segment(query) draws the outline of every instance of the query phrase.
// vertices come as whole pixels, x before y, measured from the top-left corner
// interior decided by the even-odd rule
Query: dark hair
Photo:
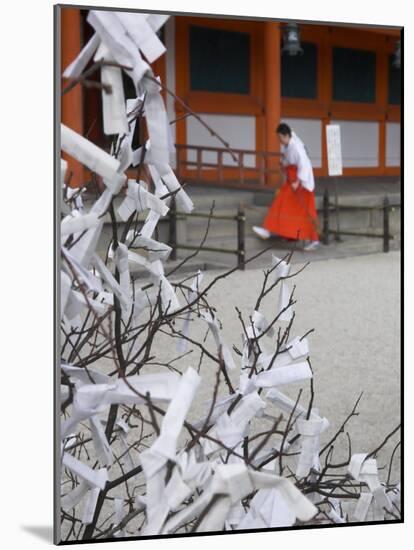
[[[278,134],[287,135],[290,137],[292,136],[292,132],[290,127],[285,123],[280,123],[277,128],[276,131]]]

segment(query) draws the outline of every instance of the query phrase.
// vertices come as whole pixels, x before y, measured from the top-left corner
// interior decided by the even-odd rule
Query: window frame
[[[281,98],[289,100],[299,100],[312,101],[317,100],[319,93],[319,81],[318,77],[319,73],[319,51],[320,45],[315,41],[305,40],[301,40],[302,45],[306,44],[310,44],[315,47],[316,51],[316,68],[315,83],[316,93],[314,97],[294,96],[283,96],[283,73],[282,75],[283,67],[283,58],[289,58],[285,54],[281,53]],[[282,46],[281,51],[282,53]]]
[[[262,71],[262,64],[260,44],[260,22],[229,19],[208,19],[204,17],[185,17],[178,16],[175,21],[176,25],[176,59],[181,59],[176,68],[176,81],[177,95],[183,99],[197,112],[212,114],[260,114],[262,108],[263,86],[260,75]],[[250,94],[229,93],[225,92],[195,91],[190,89],[190,63],[189,40],[189,30],[191,26],[198,26],[226,31],[244,32],[250,35]]]

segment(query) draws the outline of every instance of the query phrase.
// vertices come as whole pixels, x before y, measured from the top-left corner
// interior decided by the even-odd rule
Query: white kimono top
[[[313,172],[311,162],[308,156],[304,145],[300,138],[293,131],[288,145],[281,145],[281,152],[283,153],[282,162],[283,166],[292,165],[296,165],[297,167],[298,179],[303,187],[309,191],[313,191],[315,186]]]

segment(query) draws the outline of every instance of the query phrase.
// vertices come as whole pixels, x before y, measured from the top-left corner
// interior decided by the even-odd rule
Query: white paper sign
[[[326,126],[327,147],[328,167],[328,172],[329,176],[335,176],[342,175],[342,152],[341,147],[340,126],[338,125],[331,124]]]

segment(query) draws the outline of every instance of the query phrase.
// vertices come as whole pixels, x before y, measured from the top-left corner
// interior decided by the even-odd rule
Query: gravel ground
[[[359,407],[359,418],[352,418],[349,428],[353,444],[352,452],[368,452],[376,447],[400,421],[400,252],[386,253],[313,262],[290,282],[296,284],[295,319],[291,334],[300,336],[312,328],[316,329],[309,337],[311,362],[314,371],[315,405],[332,424],[325,437],[329,438],[351,410],[359,394],[363,392]],[[216,306],[226,342],[241,347],[241,327],[234,307],[236,303],[246,320],[252,312],[263,280],[262,270],[249,270],[244,272],[236,272],[226,279],[220,281],[208,294],[209,303]],[[211,384],[202,384],[194,412],[195,416],[201,414],[211,391]],[[274,313],[277,302],[277,294],[269,294],[261,311],[270,319]],[[205,323],[198,326],[196,322],[189,333],[191,337],[200,337],[205,332]],[[201,289],[221,272],[205,272]],[[296,396],[300,386],[296,384],[282,390],[292,397]],[[389,454],[398,439],[397,434],[387,447],[384,457]],[[213,368],[209,374],[207,364],[201,373],[213,382]],[[163,349],[161,356],[171,357],[171,344]],[[196,366],[198,362],[187,358],[188,365]],[[238,375],[232,378],[237,383]]]
[[[352,442],[352,453],[371,452],[400,421],[400,252],[313,262],[289,282],[296,285],[295,319],[291,333],[291,337],[304,335],[309,329],[316,329],[309,336],[311,362],[314,373],[315,398],[314,405],[331,424],[320,439],[323,446],[338,429],[351,410],[358,396],[363,392],[358,417],[352,419],[347,428]],[[238,271],[221,281],[208,292],[208,302],[215,307],[223,326],[223,335],[227,345],[241,347],[241,327],[235,309],[236,304],[246,321],[253,311],[257,296],[261,288],[263,275],[261,269]],[[204,377],[187,420],[194,421],[205,416],[215,379],[216,363],[204,359],[200,373]],[[154,363],[169,361],[180,355],[175,349],[175,341],[161,334],[153,344]],[[172,364],[183,372],[190,366],[198,368],[199,351],[197,349],[189,355]],[[277,293],[272,293],[266,299],[260,311],[269,319],[273,318],[277,304]],[[395,434],[379,455],[379,467],[386,465],[399,436]],[[202,340],[206,331],[206,323],[196,319],[190,326],[190,336],[196,340]],[[346,437],[342,436],[337,442],[333,462],[338,463],[347,457]],[[400,454],[396,452],[391,482],[400,481]],[[302,384],[293,384],[281,389],[295,399]],[[204,287],[222,272],[207,271],[200,287]],[[121,485],[111,492],[111,497],[126,498],[125,487]],[[104,506],[101,518],[111,518],[112,504],[108,501]],[[309,398],[309,387],[305,383],[301,403],[306,406]],[[110,372],[113,368],[112,363],[103,361],[100,365],[103,371]],[[216,350],[210,333],[205,344],[208,349]],[[239,374],[235,370],[231,374],[232,381],[237,388]],[[69,524],[65,521],[61,531],[64,539],[68,534]],[[145,368],[146,372],[164,369],[154,364]],[[254,422],[253,432],[262,431],[259,419]],[[139,518],[131,523],[132,532],[140,526]],[[76,512],[79,518],[84,505],[83,501]],[[116,442],[113,449],[119,454],[121,450]],[[380,474],[381,480],[386,480],[386,470]],[[271,352],[271,340],[267,340],[267,350]],[[228,394],[223,383],[220,394]],[[295,264],[292,269],[300,269],[300,264]],[[175,327],[182,328],[178,320]],[[110,478],[118,476],[110,472]],[[92,451],[91,462],[95,460]]]

